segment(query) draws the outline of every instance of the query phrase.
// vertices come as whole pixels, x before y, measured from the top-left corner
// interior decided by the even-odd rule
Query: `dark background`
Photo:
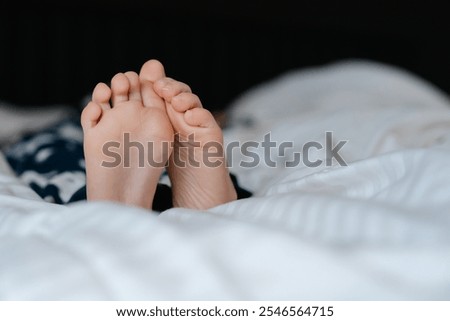
[[[288,70],[327,63],[342,59],[363,58],[388,63],[407,69],[428,80],[450,94],[450,52],[448,43],[449,23],[445,2],[421,1],[292,1],[284,0],[262,1],[229,0],[211,1],[97,0],[61,1],[3,2],[0,7],[0,99],[21,106],[35,106],[62,103],[77,107],[84,96],[90,93],[97,82],[108,82],[115,73],[138,69],[147,59],[156,58],[164,63],[168,75],[185,82],[201,97],[205,107],[214,110],[223,108],[245,90]]]

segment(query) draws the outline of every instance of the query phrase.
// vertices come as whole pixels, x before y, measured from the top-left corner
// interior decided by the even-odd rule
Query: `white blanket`
[[[145,210],[112,203],[76,203],[70,206],[60,206],[44,202],[9,171],[6,162],[0,162],[0,299],[15,300],[363,300],[449,300],[450,293],[450,103],[446,96],[427,82],[394,67],[366,61],[348,61],[305,70],[293,71],[244,93],[231,107],[233,126],[226,131],[226,142],[263,141],[264,135],[270,132],[273,140],[279,142],[292,141],[298,150],[307,142],[314,141],[325,145],[325,132],[333,132],[333,142],[348,141],[339,152],[349,166],[341,166],[335,162],[330,166],[285,168],[279,164],[292,158],[294,149],[287,150],[284,156],[270,155],[278,162],[276,169],[261,164],[255,168],[240,168],[239,161],[248,159],[239,153],[233,153],[231,171],[237,175],[241,185],[255,192],[254,197],[229,203],[207,211],[171,209],[158,216]],[[323,150],[316,150],[311,159],[324,159]],[[263,157],[264,150],[257,147],[254,151]]]

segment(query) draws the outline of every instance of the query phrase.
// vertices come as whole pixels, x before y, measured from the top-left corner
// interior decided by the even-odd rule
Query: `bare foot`
[[[223,147],[223,137],[221,129],[210,112],[203,108],[199,99],[186,84],[165,77],[163,65],[156,61],[150,61],[143,66],[140,72],[141,79],[146,77],[145,75],[158,67],[161,78],[154,83],[154,91],[165,100],[168,115],[175,133],[175,140],[173,152],[170,158],[168,170],[172,185],[173,201],[174,206],[197,209],[207,209],[236,199],[237,195],[226,165]]]
[[[110,89],[105,83],[99,83],[93,91],[92,100],[82,112],[81,121],[84,133],[84,149],[86,165],[87,185],[87,199],[91,201],[98,200],[116,201],[131,205],[151,209],[157,183],[170,155],[173,139],[173,129],[167,114],[164,102],[153,90],[152,71],[148,70],[150,79],[141,82],[138,75],[134,72],[120,73],[113,77]]]

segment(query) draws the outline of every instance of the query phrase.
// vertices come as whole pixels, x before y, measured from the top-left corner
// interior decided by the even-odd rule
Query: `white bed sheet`
[[[278,168],[259,167],[246,170],[235,165],[244,157],[234,152],[232,171],[238,175],[240,184],[256,192],[254,197],[229,203],[207,211],[171,209],[158,216],[144,210],[107,202],[91,203],[81,202],[63,206],[46,203],[13,175],[5,162],[0,160],[0,299],[9,300],[449,300],[450,293],[450,104],[446,96],[425,81],[394,67],[366,61],[347,61],[305,70],[293,71],[245,93],[232,105],[232,127],[226,131],[225,142],[253,140],[259,142],[269,130],[276,141],[292,140],[297,147],[312,140],[324,143],[325,131],[332,131],[335,139],[349,141],[340,151],[349,166]],[[319,152],[314,157],[323,158],[324,154]]]

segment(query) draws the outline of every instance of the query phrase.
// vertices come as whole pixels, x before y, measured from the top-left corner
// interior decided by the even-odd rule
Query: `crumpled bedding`
[[[447,96],[429,83],[403,70],[376,62],[351,60],[289,72],[244,93],[230,106],[231,126],[225,131],[225,142],[262,142],[268,132],[275,143],[292,142],[293,146],[281,156],[274,148],[269,155],[278,164],[274,168],[262,163],[252,169],[238,166],[249,158],[236,151],[230,155],[231,171],[238,176],[240,185],[254,192],[254,196],[202,211],[174,208],[159,214],[110,202],[78,202],[65,206],[44,202],[11,172],[5,160],[0,161],[0,298],[4,300],[448,300],[450,296],[450,176],[450,103]],[[283,166],[311,140],[324,145],[347,141],[339,151],[347,166],[334,162],[311,168],[303,164],[290,168]],[[326,160],[326,149],[313,149],[309,157],[315,160]],[[252,150],[263,159],[265,151],[260,145]],[[326,132],[332,132],[332,142],[328,141]]]

